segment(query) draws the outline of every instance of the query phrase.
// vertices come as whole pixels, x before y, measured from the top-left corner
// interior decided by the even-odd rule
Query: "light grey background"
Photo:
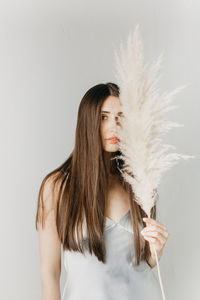
[[[169,114],[171,120],[184,124],[183,128],[174,129],[166,136],[166,141],[177,146],[177,152],[196,155],[197,159],[179,163],[163,177],[160,187],[160,199],[158,205],[158,220],[167,226],[170,233],[160,264],[166,299],[200,300],[199,277],[200,262],[198,254],[200,246],[199,231],[199,213],[200,209],[198,188],[199,184],[199,85],[200,71],[199,64],[200,42],[199,34],[200,20],[199,1],[191,0],[146,1],[142,0],[132,1],[103,1],[49,1],[13,1],[0,1],[0,87],[1,173],[1,213],[0,218],[1,238],[0,299],[31,300],[40,299],[41,295],[39,268],[39,246],[35,223],[36,204],[39,186],[44,176],[67,158],[73,148],[78,106],[84,93],[92,86],[100,82],[115,81],[113,70],[114,61],[113,52],[114,47],[119,45],[120,40],[126,40],[129,29],[134,29],[136,23],[140,23],[145,49],[145,61],[152,61],[164,50],[164,58],[160,86],[162,91],[169,91],[180,85],[190,83],[189,87],[176,96],[175,102],[181,107]],[[67,275],[62,268],[61,291]]]

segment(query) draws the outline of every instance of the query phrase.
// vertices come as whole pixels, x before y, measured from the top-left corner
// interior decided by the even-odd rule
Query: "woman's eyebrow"
[[[101,113],[110,113],[110,111],[101,111]],[[123,112],[118,112],[118,116],[119,115],[123,114]]]

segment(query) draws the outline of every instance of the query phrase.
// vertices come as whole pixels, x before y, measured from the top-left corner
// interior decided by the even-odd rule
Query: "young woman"
[[[117,124],[120,125],[120,118],[124,116],[121,111],[119,87],[113,83],[95,85],[86,92],[79,106],[74,149],[66,161],[60,166],[45,176],[39,190],[36,224],[39,236],[41,281],[42,285],[42,300],[49,300],[126,300],[135,299],[140,300],[149,299],[156,300],[161,299],[161,293],[159,283],[152,270],[156,263],[153,250],[153,242],[160,260],[164,246],[169,236],[167,228],[156,220],[156,204],[152,209],[150,218],[143,220],[146,214],[134,200],[134,196],[129,185],[123,179],[120,172],[124,162],[114,157],[119,154],[117,134]],[[66,284],[61,298],[60,285],[61,263],[61,244],[64,252],[64,263],[67,274]]]

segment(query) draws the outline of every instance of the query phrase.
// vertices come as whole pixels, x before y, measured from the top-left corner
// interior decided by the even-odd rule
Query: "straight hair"
[[[141,260],[148,260],[150,256],[150,252],[149,243],[145,240],[141,239],[139,224],[145,227],[142,217],[148,217],[135,200],[134,194],[129,184],[124,180],[118,168],[123,168],[123,160],[118,158],[118,163],[115,157],[119,155],[121,151],[111,152],[104,151],[101,139],[100,127],[101,123],[101,108],[105,99],[111,95],[118,97],[120,94],[119,87],[114,83],[109,82],[105,84],[98,84],[89,89],[85,94],[82,99],[79,106],[75,137],[75,145],[73,150],[67,159],[58,167],[45,176],[40,186],[37,202],[37,208],[35,224],[37,231],[39,223],[44,228],[49,216],[53,217],[55,221],[58,235],[64,250],[77,251],[84,253],[83,221],[86,220],[87,239],[88,247],[90,254],[94,253],[100,262],[106,263],[104,241],[105,211],[108,186],[108,177],[110,173],[117,175],[118,179],[129,195],[130,212],[132,227],[134,232],[133,236],[135,255],[135,264],[139,264]],[[151,218],[156,219],[156,203],[151,210]]]

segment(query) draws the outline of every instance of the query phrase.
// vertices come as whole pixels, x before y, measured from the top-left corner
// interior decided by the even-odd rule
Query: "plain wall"
[[[195,160],[183,161],[165,174],[159,187],[158,220],[167,227],[170,234],[160,261],[160,266],[166,298],[176,300],[200,300],[199,275],[200,264],[198,254],[200,246],[199,223],[200,204],[198,191],[199,181],[199,128],[200,124],[199,119],[200,104],[199,97],[199,86],[200,70],[199,66],[200,38],[199,34],[200,22],[199,14],[200,8],[199,1],[192,0],[146,1],[142,0],[132,1],[91,1],[87,0],[83,1],[11,1],[7,0],[0,2],[0,109],[1,153],[0,158],[1,208],[0,212],[1,244],[0,299],[30,300],[41,299],[41,288],[39,268],[39,253],[38,236],[35,227],[35,218],[38,190],[44,176],[63,162],[73,150],[78,107],[81,99],[87,90],[95,84],[110,81],[116,82],[114,75],[114,47],[118,48],[120,40],[125,41],[129,30],[134,28],[137,22],[141,27],[141,33],[144,41],[145,61],[150,62],[164,50],[164,59],[160,84],[161,91],[169,91],[180,85],[190,83],[189,87],[177,95],[175,101],[180,107],[169,114],[171,120],[184,124],[183,128],[175,128],[166,135],[166,142],[176,146],[178,152],[195,155]],[[63,267],[61,279],[61,290],[63,290],[66,274]]]

